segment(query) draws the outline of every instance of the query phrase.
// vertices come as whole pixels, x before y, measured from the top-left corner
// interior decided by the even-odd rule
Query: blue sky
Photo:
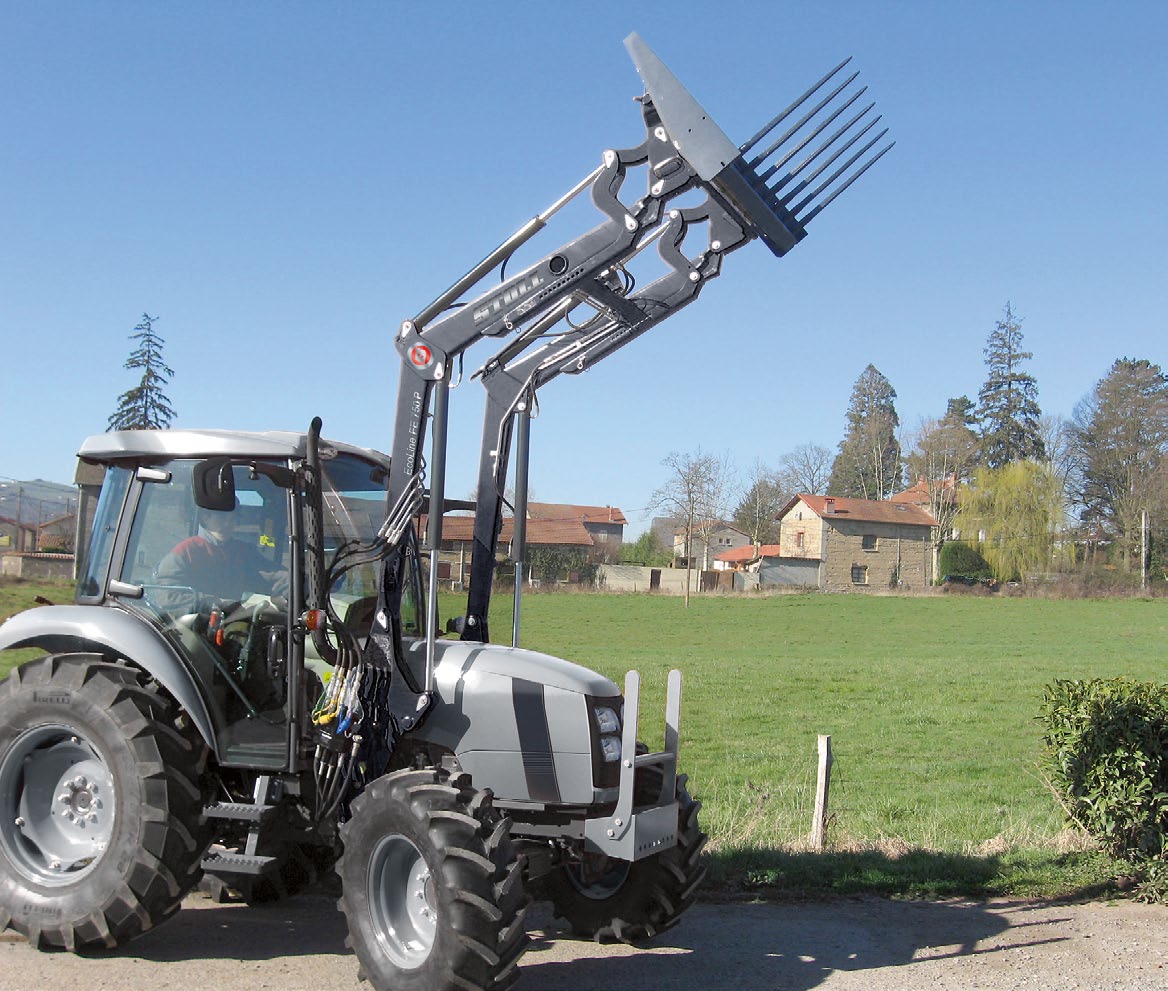
[[[808,441],[835,449],[853,382],[869,362],[890,378],[905,427],[942,413],[949,396],[976,394],[984,379],[983,344],[1008,299],[1021,317],[1044,412],[1066,416],[1119,355],[1165,362],[1168,117],[1168,3],[685,3],[0,3],[0,328],[4,365],[0,475],[70,481],[80,440],[103,430],[119,393],[134,383],[122,366],[141,313],[154,315],[175,375],[167,390],[182,426],[299,429],[320,414],[327,435],[388,450],[398,370],[392,332],[487,252],[595,167],[603,150],[639,142],[638,81],[621,40],[636,29],[738,143],[842,58],[852,54],[898,146],[810,225],[808,238],[780,261],[757,242],[734,254],[697,302],[585,376],[549,384],[533,432],[532,495],[545,501],[619,505],[641,531],[666,454],[699,449],[728,454],[743,472]],[[478,447],[481,388],[469,381],[454,394],[449,494],[469,494]],[[563,240],[595,222],[589,211]],[[536,239],[539,255],[560,243]]]

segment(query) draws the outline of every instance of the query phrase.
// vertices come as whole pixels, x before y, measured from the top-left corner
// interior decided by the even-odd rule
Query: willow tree
[[[982,467],[976,471],[970,484],[960,491],[958,512],[953,524],[963,540],[972,542],[976,538],[980,551],[1000,581],[1018,580],[1034,573],[1048,573],[1056,567],[1061,550],[1058,538],[1064,527],[1065,501],[1063,484],[1049,465],[1033,461],[1014,461],[997,468]]]

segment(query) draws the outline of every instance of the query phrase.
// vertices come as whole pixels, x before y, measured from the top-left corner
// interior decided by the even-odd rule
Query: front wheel
[[[204,841],[198,778],[206,753],[201,741],[180,731],[172,704],[142,686],[131,668],[81,654],[44,657],[14,670],[0,686],[0,928],[11,927],[26,935],[33,946],[76,950],[89,946],[112,947],[151,928],[177,911],[182,898],[196,884]]]
[[[528,898],[522,887],[523,859],[516,857],[510,835],[510,821],[493,810],[489,793],[474,791],[467,776],[432,769],[396,771],[372,782],[352,804],[352,818],[340,828],[344,851],[338,867],[344,889],[339,906],[348,919],[349,941],[360,963],[360,975],[380,991],[446,991],[450,989],[503,991],[517,978],[516,963],[528,944],[523,919]]]
[[[585,855],[583,860],[558,867],[544,879],[542,896],[551,902],[555,915],[564,919],[576,937],[599,940],[610,937],[629,944],[646,940],[672,927],[692,904],[706,872],[699,859],[707,838],[700,828],[697,817],[701,804],[689,795],[684,774],[677,777],[676,793],[679,809],[678,837],[675,847],[639,861],[629,862]]]

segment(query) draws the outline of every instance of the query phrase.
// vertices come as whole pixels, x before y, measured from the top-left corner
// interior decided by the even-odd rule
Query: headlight
[[[620,760],[622,753],[622,744],[620,738],[613,736],[602,736],[600,739],[602,754],[605,762],[615,762]]]
[[[615,710],[606,706],[595,706],[594,711],[597,721],[599,730],[601,734],[619,733],[621,728],[619,718]]]

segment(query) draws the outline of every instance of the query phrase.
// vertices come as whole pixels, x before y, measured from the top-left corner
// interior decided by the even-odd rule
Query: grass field
[[[1168,599],[1051,600],[995,597],[938,596],[921,598],[804,595],[695,598],[687,611],[679,598],[649,596],[543,594],[524,597],[523,644],[578,661],[621,682],[628,667],[642,672],[642,737],[659,746],[667,671],[674,666],[685,672],[681,764],[703,805],[713,873],[727,885],[759,889],[956,893],[1050,894],[1096,890],[1121,868],[1069,840],[1061,813],[1039,774],[1040,728],[1035,718],[1044,686],[1057,678],[1126,676],[1164,682],[1164,647],[1168,639]],[[819,733],[831,734],[834,753],[828,857],[807,855]],[[500,594],[491,613],[495,640],[510,640],[511,599]],[[463,610],[463,600],[443,596],[442,616]],[[39,590],[49,598],[67,602],[69,591],[58,586]],[[12,610],[0,584],[0,617]]]

